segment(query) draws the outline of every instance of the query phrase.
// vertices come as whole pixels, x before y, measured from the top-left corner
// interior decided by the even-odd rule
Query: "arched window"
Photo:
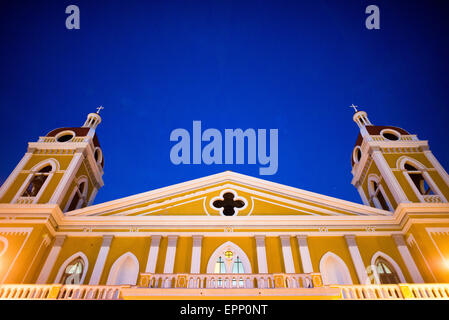
[[[83,260],[80,256],[70,263],[69,264],[65,269],[61,279],[61,283],[64,284],[70,285],[75,284],[79,284],[81,283],[81,279],[85,268]]]
[[[27,186],[21,196],[24,197],[34,197],[38,194],[45,182],[48,177],[50,172],[51,172],[52,168],[49,164],[38,171],[34,173],[33,174]]]
[[[409,176],[418,190],[421,194],[422,195],[431,195],[436,194],[428,184],[423,175],[421,170],[418,169],[412,165],[408,163],[405,163],[404,168],[405,169],[406,169]]]
[[[343,260],[332,252],[327,252],[322,258],[320,262],[320,271],[322,275],[324,285],[333,285],[337,284],[344,285],[353,285],[349,270]]]
[[[397,167],[402,170],[405,177],[408,181],[417,197],[420,202],[441,203],[441,202],[446,204],[447,200],[441,192],[437,185],[433,180],[429,173],[427,172],[427,168],[422,164],[414,159],[413,159],[404,156],[397,160]]]
[[[378,273],[379,280],[381,284],[396,284],[400,282],[399,279],[398,275],[395,270],[391,265],[391,264],[381,257],[378,257],[375,264],[377,275]]]
[[[68,203],[65,210],[63,211],[70,211],[81,208],[87,206],[88,201],[87,200],[87,179],[83,176],[77,183],[72,193],[71,198]]]
[[[207,266],[207,273],[251,273],[251,265],[247,256],[243,250],[232,242],[228,241],[215,250],[215,252],[211,256]]]
[[[32,168],[28,171],[28,175],[22,185],[19,189],[11,202],[11,203],[30,204],[37,203],[50,181],[53,175],[59,168],[59,163],[55,159],[51,158],[43,161],[37,164]]]
[[[370,196],[369,201],[374,207],[388,211],[393,211],[393,208],[381,184],[380,185],[380,180],[376,175],[372,175],[369,177],[368,184],[368,188],[369,194]]]
[[[216,249],[212,255],[207,266],[207,273],[218,273],[222,274],[224,273],[229,274],[233,273],[237,274],[246,273],[251,273],[251,265],[249,260],[247,256],[242,249],[233,243],[228,241]],[[218,279],[217,284],[218,287],[227,286],[221,279]],[[237,280],[233,279],[231,283],[231,287],[237,287]],[[244,280],[240,279],[238,283],[238,287],[244,287]],[[251,284],[249,283],[246,285],[251,286]]]
[[[132,253],[128,252],[117,259],[112,266],[107,281],[107,285],[134,285],[136,284],[139,272],[139,264],[137,259]]]

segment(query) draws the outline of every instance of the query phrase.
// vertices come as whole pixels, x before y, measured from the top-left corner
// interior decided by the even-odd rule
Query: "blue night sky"
[[[449,25],[444,1],[279,1],[213,1],[78,1],[17,1],[0,2],[0,132],[3,150],[0,165],[0,184],[5,180],[26,151],[28,141],[35,141],[56,127],[82,126],[88,113],[103,105],[102,122],[97,130],[105,159],[104,187],[99,191],[95,204],[228,170],[351,201],[361,203],[358,193],[350,183],[352,177],[350,159],[358,131],[349,106],[353,103],[365,110],[373,124],[399,126],[430,142],[431,149],[444,168],[449,169],[448,128]],[[279,129],[279,170],[274,176],[259,176],[259,165],[173,165],[170,160],[170,132],[178,127],[191,131],[193,120],[201,120],[203,128],[216,128],[223,133],[228,128]],[[81,30],[65,29],[65,7],[71,4],[79,5],[81,15]],[[381,30],[365,29],[365,7],[374,3],[380,7]]]

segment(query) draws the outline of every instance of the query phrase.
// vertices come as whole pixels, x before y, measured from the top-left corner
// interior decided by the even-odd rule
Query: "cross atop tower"
[[[357,106],[356,106],[353,104],[350,106],[349,107],[353,108],[355,113],[359,112],[358,111],[357,108],[359,107]]]
[[[98,115],[103,108],[104,110],[104,107],[100,106],[96,108],[97,110],[96,114],[97,113]]]

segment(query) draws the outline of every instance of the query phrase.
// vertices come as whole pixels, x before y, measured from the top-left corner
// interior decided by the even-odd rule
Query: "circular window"
[[[381,135],[386,139],[392,141],[396,141],[400,139],[400,135],[397,131],[393,130],[388,130],[388,129],[386,130],[382,130]]]
[[[102,152],[100,148],[98,147],[96,147],[94,153],[94,157],[96,162],[99,164],[102,162]]]
[[[62,131],[64,132],[60,132],[55,138],[57,142],[67,142],[71,140],[75,135],[76,134],[72,131]]]
[[[353,161],[356,163],[358,163],[360,160],[362,156],[362,152],[360,146],[358,146],[354,148],[353,155]]]

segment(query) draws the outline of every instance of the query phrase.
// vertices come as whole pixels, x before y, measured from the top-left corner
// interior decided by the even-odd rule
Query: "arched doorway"
[[[340,257],[335,254],[331,252],[327,252],[321,259],[320,264],[320,270],[322,277],[324,285],[333,285],[337,284],[344,285],[352,285],[353,283],[351,278],[350,273],[345,263]]]
[[[136,284],[139,272],[139,264],[137,259],[132,253],[128,252],[117,259],[112,266],[107,281],[107,285],[134,285]]]

